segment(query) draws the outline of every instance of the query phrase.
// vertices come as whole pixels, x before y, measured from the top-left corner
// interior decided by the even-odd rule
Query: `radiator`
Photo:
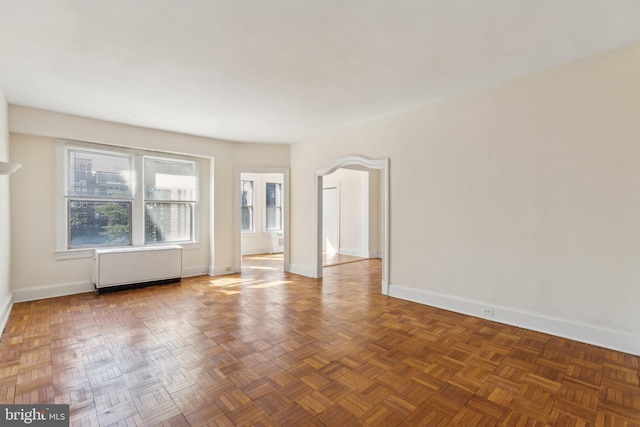
[[[278,253],[282,253],[284,249],[284,240],[282,232],[269,232],[269,249],[271,254]]]
[[[97,292],[142,286],[141,285],[180,282],[182,274],[182,247],[175,245],[163,246],[127,248],[99,249],[95,250],[93,281]]]

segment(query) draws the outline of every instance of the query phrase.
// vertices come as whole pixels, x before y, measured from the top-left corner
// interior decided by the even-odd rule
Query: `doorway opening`
[[[338,183],[325,183],[323,185],[323,219],[322,223],[323,231],[322,247],[323,255],[323,266],[327,266],[327,257],[333,257],[340,252],[340,219],[339,190]]]
[[[329,166],[315,172],[314,199],[314,273],[316,278],[321,278],[323,265],[327,264],[327,257],[332,252],[340,255],[364,258],[382,258],[382,293],[388,296],[389,278],[389,180],[388,159],[373,160],[357,156],[350,156],[339,159]],[[346,202],[350,206],[343,206]]]
[[[234,259],[234,272],[241,273],[245,269],[255,269],[281,271],[289,271],[288,234],[288,169],[280,168],[237,168],[236,172],[235,233],[236,249]]]
[[[379,247],[381,230],[380,223],[380,171],[352,166],[348,166],[323,177],[323,267],[331,266],[373,258],[380,258],[381,248]]]

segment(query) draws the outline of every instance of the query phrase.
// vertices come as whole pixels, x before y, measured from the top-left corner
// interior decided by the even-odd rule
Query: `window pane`
[[[242,181],[241,186],[241,202],[242,206],[253,206],[253,181]]]
[[[145,244],[168,242],[183,242],[192,240],[192,218],[193,206],[189,203],[145,203]]]
[[[253,212],[253,181],[244,181],[244,179],[241,183],[241,193],[242,215],[242,231],[254,231]]]
[[[276,183],[266,182],[266,193],[265,197],[266,207],[266,230],[270,231],[273,230],[282,230],[281,205],[281,195],[282,183]]]
[[[282,184],[278,183],[271,183],[267,182],[266,185],[266,206],[268,207],[281,206],[281,188]]]
[[[253,229],[253,211],[251,206],[243,206],[242,209],[242,231],[252,231]]]
[[[267,207],[266,215],[267,223],[267,231],[276,230],[282,230],[281,213],[281,207]]]
[[[144,176],[146,200],[197,201],[196,165],[195,162],[161,159],[145,157],[144,164]]]
[[[76,150],[68,150],[67,196],[79,196],[105,198],[131,198],[131,157]]]
[[[88,246],[106,246],[131,245],[131,202],[107,202],[76,200],[69,200],[69,248]]]

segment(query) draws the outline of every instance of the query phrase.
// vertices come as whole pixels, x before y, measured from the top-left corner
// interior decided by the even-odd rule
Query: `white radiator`
[[[284,249],[284,238],[282,232],[269,232],[270,252],[271,254],[278,253],[282,253]]]
[[[98,292],[117,287],[129,287],[149,283],[166,283],[180,281],[182,274],[182,247],[175,245],[161,246],[126,248],[95,249],[95,263],[93,277],[93,282]]]

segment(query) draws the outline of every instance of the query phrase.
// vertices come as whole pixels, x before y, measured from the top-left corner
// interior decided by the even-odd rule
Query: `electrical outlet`
[[[492,316],[494,315],[494,311],[492,308],[486,307],[481,307],[481,314],[485,316]]]
[[[232,271],[232,267],[226,267],[225,271],[227,272],[231,272]]]

